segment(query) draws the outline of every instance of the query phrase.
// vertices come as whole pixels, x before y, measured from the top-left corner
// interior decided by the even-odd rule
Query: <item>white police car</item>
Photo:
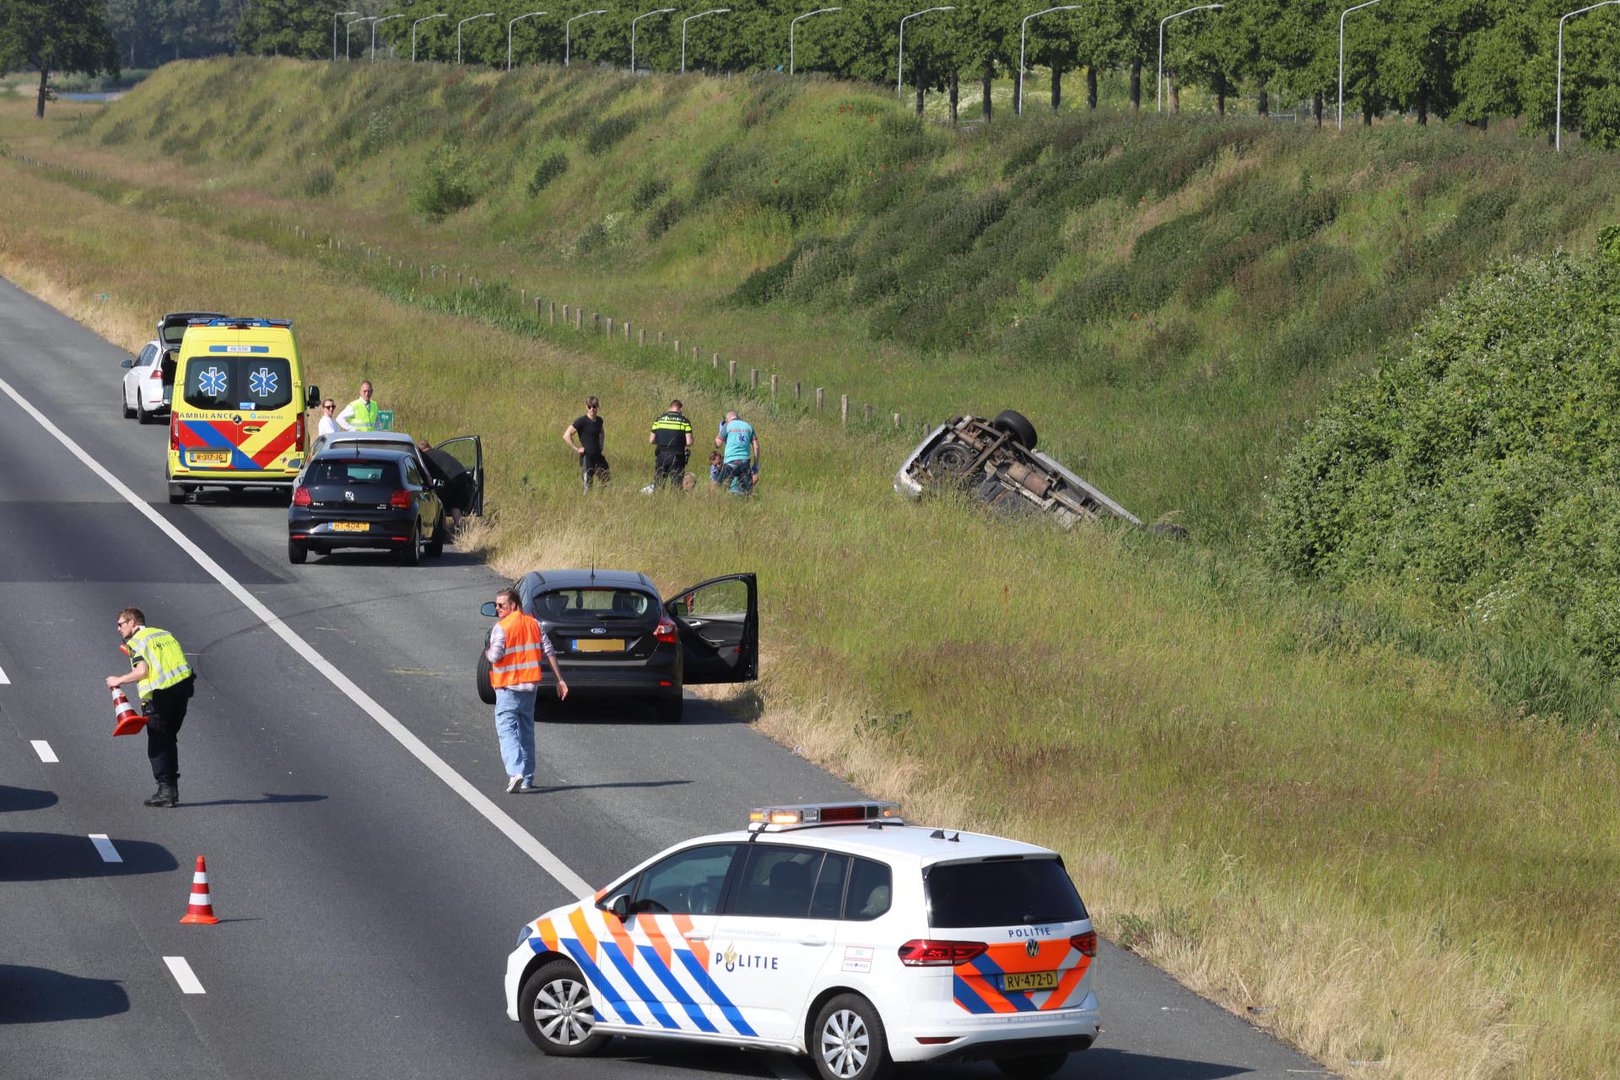
[[[1069,1052],[1091,1046],[1100,1028],[1092,975],[1097,940],[1084,905],[1056,852],[999,837],[906,825],[895,803],[864,803],[770,807],[752,811],[748,830],[688,840],[650,859],[595,896],[549,912],[524,927],[504,978],[508,1013],[546,1054],[576,1056],[597,1052],[614,1034],[673,1038],[809,1054],[824,1080],[872,1080],[896,1062],[990,1059],[1011,1076],[1044,1077],[1059,1069]]]

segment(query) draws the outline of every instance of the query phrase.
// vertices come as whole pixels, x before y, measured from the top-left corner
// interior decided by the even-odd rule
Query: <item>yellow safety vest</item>
[[[358,431],[373,431],[377,429],[379,417],[379,407],[375,401],[367,402],[358,398],[348,406],[352,411],[353,419],[351,423],[352,429]]]
[[[192,671],[178,642],[169,631],[151,627],[141,627],[125,642],[131,654],[132,666],[136,660],[145,661],[148,670],[147,677],[138,682],[139,698],[148,699],[153,691],[174,686],[192,675]]]

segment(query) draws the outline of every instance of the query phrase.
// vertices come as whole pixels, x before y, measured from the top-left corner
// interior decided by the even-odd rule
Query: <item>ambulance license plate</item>
[[[1025,992],[1042,990],[1055,989],[1059,983],[1056,971],[1042,971],[1040,972],[1021,972],[1003,973],[1002,978],[1002,990],[1007,991],[1021,991]]]
[[[625,650],[625,641],[621,639],[575,639],[573,643],[573,652],[621,652]]]
[[[231,459],[228,451],[214,452],[207,452],[191,451],[188,456],[189,463],[194,467],[201,466],[220,466],[227,465]]]
[[[331,524],[332,531],[343,532],[368,532],[370,527],[368,523],[358,522],[335,522]]]

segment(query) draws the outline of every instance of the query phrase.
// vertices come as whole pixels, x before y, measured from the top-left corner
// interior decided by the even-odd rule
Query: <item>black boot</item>
[[[178,806],[178,796],[177,783],[159,781],[156,793],[151,797],[144,801],[144,805],[151,807],[165,808]]]

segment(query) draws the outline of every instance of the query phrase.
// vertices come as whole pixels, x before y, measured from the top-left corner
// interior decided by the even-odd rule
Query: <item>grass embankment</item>
[[[319,213],[319,203],[269,202],[250,192],[191,204],[192,177],[162,165],[125,167],[118,182],[158,180],[148,191],[108,186],[105,199],[54,175],[0,161],[8,204],[51,209],[0,218],[0,270],[128,346],[144,339],[155,312],[197,304],[294,316],[318,381],[339,391],[367,373],[414,428],[435,436],[476,429],[489,436],[497,519],[486,540],[500,569],[591,560],[645,567],[665,586],[747,565],[765,583],[765,675],[756,694],[738,699],[764,729],[875,794],[905,798],[922,817],[1007,831],[1063,849],[1103,928],[1235,1010],[1262,1009],[1260,1021],[1340,1069],[1376,1059],[1380,1077],[1605,1076],[1620,1053],[1620,934],[1616,747],[1608,737],[1504,717],[1461,671],[1335,634],[1336,609],[1271,586],[1241,562],[1199,546],[1170,547],[1101,529],[1070,535],[1005,527],[949,505],[908,506],[889,494],[893,441],[839,437],[824,423],[783,411],[766,422],[767,480],[751,503],[701,496],[671,503],[642,498],[628,482],[583,501],[556,433],[587,391],[603,395],[622,478],[646,465],[640,432],[671,394],[683,395],[702,429],[729,401],[705,381],[635,366],[379,297],[350,262],[329,263],[248,237],[271,212]],[[10,104],[0,114],[8,142],[44,157],[73,154]],[[399,223],[390,250],[450,243]]]

